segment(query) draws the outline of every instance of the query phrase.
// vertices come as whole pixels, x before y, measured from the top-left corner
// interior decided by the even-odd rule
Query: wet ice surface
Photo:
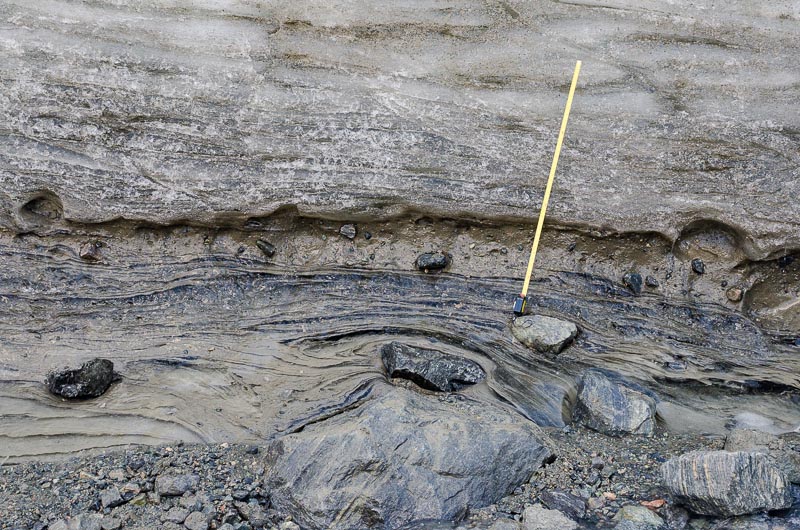
[[[745,387],[798,388],[798,349],[762,332],[751,321],[720,305],[671,302],[653,294],[636,297],[607,280],[562,272],[532,285],[532,310],[575,321],[583,329],[574,345],[558,357],[537,355],[516,342],[509,330],[510,302],[519,283],[515,280],[467,278],[450,274],[426,275],[418,272],[338,270],[301,273],[274,270],[262,262],[214,255],[185,260],[166,259],[91,266],[45,246],[26,253],[5,246],[0,297],[0,456],[25,457],[136,443],[158,443],[174,441],[257,441],[290,431],[368,396],[371,382],[384,377],[378,350],[383,343],[399,340],[467,357],[479,363],[488,373],[487,381],[462,392],[475,399],[502,403],[542,425],[563,425],[574,391],[575,376],[586,366],[609,368],[639,380],[660,394],[667,427],[677,431],[720,432],[739,414],[749,413],[783,431],[800,426],[800,414],[790,392],[750,393]],[[124,379],[99,399],[68,403],[48,394],[42,382],[48,369],[80,363],[97,355],[112,359]],[[744,390],[713,389],[706,383],[742,382]]]

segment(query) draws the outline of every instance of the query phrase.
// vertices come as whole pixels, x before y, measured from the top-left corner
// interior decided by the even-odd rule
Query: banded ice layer
[[[252,2],[1,0],[0,5],[0,226],[15,231],[31,229],[37,197],[61,204],[67,221],[98,222],[120,218],[158,223],[232,223],[292,205],[302,214],[338,219],[382,219],[415,210],[446,217],[502,221],[533,220],[544,183],[574,62],[582,58],[584,64],[551,209],[552,223],[610,231],[653,231],[674,239],[687,225],[702,220],[716,221],[741,234],[749,259],[769,258],[800,246],[800,106],[800,5],[796,2],[631,1],[481,1],[475,0]]]

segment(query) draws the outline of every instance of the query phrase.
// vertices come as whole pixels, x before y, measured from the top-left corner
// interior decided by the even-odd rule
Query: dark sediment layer
[[[349,402],[371,380],[385,377],[377,351],[380,346],[396,340],[477,361],[487,372],[487,382],[465,390],[473,397],[495,403],[498,397],[543,426],[568,423],[579,377],[588,366],[608,369],[639,382],[659,394],[659,418],[673,431],[724,432],[728,422],[761,421],[778,431],[795,429],[800,422],[795,402],[798,385],[797,328],[771,329],[742,313],[746,303],[714,302],[725,295],[720,285],[698,284],[680,257],[653,245],[637,251],[638,238],[598,240],[571,233],[548,233],[542,259],[581,270],[540,269],[531,288],[531,311],[576,322],[582,333],[558,356],[537,353],[520,344],[510,332],[510,305],[520,281],[491,275],[495,271],[511,274],[524,263],[523,231],[436,221],[366,224],[373,237],[351,241],[338,235],[338,223],[277,217],[238,230],[127,225],[73,226],[61,231],[0,237],[0,249],[5,257],[0,328],[4,352],[0,398],[9,416],[0,428],[3,454],[16,458],[135,443],[259,440],[287,431]],[[95,357],[100,349],[126,378],[97,401],[67,405],[49,396],[42,383],[48,371]],[[768,281],[771,268],[787,284],[798,285],[796,263],[782,268],[774,261],[725,272],[732,282]],[[454,259],[450,272],[433,276],[414,270],[414,258],[429,245],[452,248]],[[658,269],[664,283],[635,296],[619,282],[632,263],[643,269]],[[78,253],[84,241],[103,241],[97,261],[82,259]],[[277,251],[267,262],[256,242],[268,234]],[[508,234],[506,245],[495,242]]]

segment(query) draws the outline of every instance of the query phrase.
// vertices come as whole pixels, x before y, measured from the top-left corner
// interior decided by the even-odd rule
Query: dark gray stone
[[[535,504],[525,508],[523,514],[523,530],[552,530],[556,529],[563,530],[574,530],[578,528],[577,523],[559,511],[546,509],[540,504]]]
[[[279,513],[288,513],[304,529],[336,528],[341,530],[372,528],[397,528],[416,520],[456,519],[465,515],[468,509],[490,505],[525,483],[551,454],[538,427],[520,416],[495,406],[453,396],[428,396],[403,388],[381,385],[372,391],[379,395],[356,409],[307,426],[300,432],[282,437],[268,447],[266,487],[270,492],[272,505]]]
[[[653,288],[657,287],[661,284],[660,283],[655,277],[648,275],[645,279],[645,283],[648,287],[652,287]]]
[[[164,521],[172,522],[177,524],[181,524],[185,521],[189,514],[189,510],[176,506],[168,510],[168,511],[164,516]]]
[[[510,519],[499,519],[487,525],[487,530],[521,530],[521,525],[515,521]],[[466,530],[472,530],[469,526]]]
[[[705,270],[704,262],[700,259],[696,258],[691,260],[691,267],[694,272],[699,275],[700,275],[704,274]]]
[[[83,513],[70,518],[60,520],[55,522],[49,526],[49,530],[102,530],[101,524],[102,516],[98,514]]]
[[[551,491],[545,491],[540,494],[541,501],[547,508],[559,511],[574,519],[581,519],[585,516],[586,506],[585,502],[582,498],[564,491],[553,490]]]
[[[101,526],[102,530],[119,530],[122,526],[122,521],[116,517],[104,516],[101,521]]]
[[[343,236],[351,240],[355,238],[357,234],[357,230],[355,225],[351,224],[345,224],[339,229],[339,233]]]
[[[133,482],[126,482],[119,490],[122,499],[126,502],[130,500],[141,492],[141,487],[137,483]]]
[[[71,399],[91,398],[100,396],[107,391],[110,386],[118,377],[114,372],[114,363],[106,359],[97,358],[84,363],[79,369],[56,371],[52,372],[47,376],[45,383],[52,394]]]
[[[112,508],[120,505],[125,502],[120,493],[119,489],[115,486],[111,486],[103,490],[100,494],[100,499],[101,503],[104,508]]]
[[[738,302],[742,300],[743,294],[743,289],[736,287],[732,287],[726,291],[726,296],[730,302]]]
[[[79,250],[79,256],[83,259],[87,261],[99,261],[101,258],[100,249],[102,248],[102,244],[100,242],[90,241],[82,244]]]
[[[254,527],[259,528],[268,523],[268,517],[266,511],[258,504],[254,502],[250,503],[244,502],[235,502],[234,505],[242,518],[252,524]]]
[[[788,477],[767,454],[758,452],[696,451],[673,458],[664,464],[661,470],[664,484],[676,499],[695,513],[716,516],[731,516],[755,513],[762,511],[788,508],[793,504]]]
[[[642,278],[640,274],[636,273],[626,273],[623,277],[623,284],[630,289],[633,293],[637,295],[641,293],[642,287]]]
[[[198,494],[194,495],[183,495],[179,500],[179,504],[183,507],[190,511],[198,511],[202,510],[207,500],[205,494]],[[194,486],[189,489],[191,490],[195,490],[197,486]]]
[[[192,512],[188,516],[184,522],[184,526],[189,530],[208,530],[209,526],[209,517],[205,513],[201,512]]]
[[[192,474],[185,474],[181,475],[161,475],[156,478],[155,485],[156,492],[162,496],[180,496],[189,491],[195,491],[199,482],[199,476]]]
[[[266,257],[270,258],[274,256],[276,252],[276,249],[274,245],[262,239],[256,240],[256,245],[262,252]]]
[[[416,268],[422,271],[426,272],[445,269],[450,263],[451,259],[449,255],[442,252],[437,252],[433,253],[424,253],[418,256],[415,263]]]
[[[669,504],[662,508],[660,512],[670,530],[683,530],[688,524],[690,517],[688,511],[682,507]]]
[[[396,530],[524,530],[522,524],[514,520],[504,517],[497,520],[476,521],[468,519],[457,522],[450,520],[429,520],[415,521]],[[511,515],[503,513],[504,516]]]
[[[567,321],[542,315],[527,315],[513,319],[511,330],[515,337],[528,347],[543,353],[558,354],[577,336],[578,328],[574,323]]]
[[[722,520],[711,524],[707,530],[796,530],[800,529],[800,518],[790,517],[771,517],[765,514],[758,515],[735,517]]]
[[[646,390],[624,380],[617,376],[597,370],[589,370],[582,376],[578,391],[578,400],[574,414],[575,419],[591,429],[613,436],[623,436],[629,434],[650,436],[654,433],[655,423],[656,400]]]
[[[485,372],[476,362],[460,357],[448,354],[435,350],[411,346],[397,342],[392,342],[382,346],[380,351],[383,363],[390,377],[397,377],[411,380],[422,387],[431,390],[447,392],[459,390],[465,386],[477,383],[485,379]]]
[[[617,524],[614,528],[617,530],[655,530],[665,528],[664,524],[664,520],[647,507],[629,504],[618,511],[614,518]]]
[[[649,509],[643,506],[631,505],[627,505],[622,507],[618,513],[614,516],[614,521],[616,521],[615,530],[657,530],[666,529],[663,519]]]
[[[800,452],[789,447],[781,437],[771,433],[750,429],[735,428],[726,436],[725,451],[758,451],[769,455],[778,467],[786,472],[788,479],[794,483],[800,483]]]
[[[772,449],[777,449],[781,448],[780,440],[777,435],[770,433],[751,429],[733,428],[726,437],[725,450],[733,452],[739,451],[762,450],[766,452]]]

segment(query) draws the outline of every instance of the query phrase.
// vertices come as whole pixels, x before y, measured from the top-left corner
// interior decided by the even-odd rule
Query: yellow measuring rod
[[[566,128],[576,86],[582,62],[577,60],[558,137],[555,151],[550,170],[540,211],[531,252],[521,293],[514,302],[514,313],[517,315],[523,315],[526,310],[526,298],[533,270],[538,247],[553,183]]]

